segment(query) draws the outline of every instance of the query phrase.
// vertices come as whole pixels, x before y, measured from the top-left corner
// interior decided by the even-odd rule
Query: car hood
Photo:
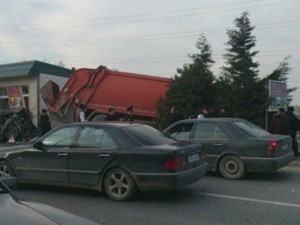
[[[63,225],[100,225],[88,220],[56,208],[42,204],[24,201],[19,201],[15,199],[9,194],[0,194],[0,212],[1,224],[10,225]]]
[[[25,150],[27,150],[33,148],[32,145],[28,144],[24,145],[19,145],[5,146],[1,146],[0,150],[0,154],[3,154],[13,152],[21,152]]]

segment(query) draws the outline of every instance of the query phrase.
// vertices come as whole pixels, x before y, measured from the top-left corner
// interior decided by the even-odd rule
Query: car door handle
[[[221,143],[216,143],[212,145],[216,146],[214,147],[220,147],[224,145]]]
[[[63,157],[68,156],[68,153],[58,153],[57,156],[59,157]]]
[[[112,155],[107,153],[101,153],[103,154],[98,154],[98,157],[105,158],[106,157],[110,157]]]

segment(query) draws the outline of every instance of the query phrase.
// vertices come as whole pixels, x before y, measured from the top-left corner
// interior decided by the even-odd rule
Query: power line
[[[8,25],[4,25],[0,26],[1,27],[6,27],[10,29],[14,27],[22,28],[21,30],[17,30],[15,31],[21,32],[30,30],[34,31],[34,30],[38,31],[43,30],[59,30],[63,29],[63,30],[76,28],[81,27],[105,25],[115,24],[119,24],[137,22],[143,22],[151,20],[155,20],[168,19],[182,17],[186,17],[216,13],[214,12],[195,12],[197,13],[189,14],[177,15],[165,16],[165,15],[158,17],[149,18],[145,18],[143,19],[143,15],[144,16],[148,14],[142,14],[129,16],[125,16],[115,17],[116,18],[133,18],[135,19],[131,20],[113,21],[110,22],[108,21],[100,23],[95,23],[75,25],[46,27],[28,28],[25,27],[27,26],[13,25],[15,26]],[[293,1],[287,1],[276,3],[270,3],[262,5],[250,6],[248,6],[248,9],[255,8],[266,7],[285,4],[294,3],[300,3],[300,2],[296,0],[291,0]],[[227,6],[247,3],[254,2],[261,2],[266,0],[261,0],[259,1],[249,1],[242,3],[236,3],[224,4],[216,6],[212,6],[204,7],[196,9],[185,9],[188,11],[193,10],[197,10],[211,8],[221,8],[225,6]],[[224,10],[220,10],[220,12],[224,12],[233,11],[244,9],[245,8],[233,8],[235,9]],[[51,24],[63,24],[78,23],[76,22],[72,22],[68,21],[70,22],[52,23],[48,23]],[[95,21],[100,21],[105,19],[96,19]],[[112,20],[113,17],[108,17],[111,19],[107,19],[105,20]],[[32,24],[35,25],[46,25],[44,24]],[[163,12],[162,12],[158,13],[155,14],[164,14]],[[134,18],[134,17],[142,17],[142,18]],[[179,11],[183,11],[184,13],[184,10],[176,10]],[[90,22],[95,20],[89,20]]]
[[[221,4],[196,8],[192,8],[180,9],[164,11],[156,12],[152,13],[136,14],[127,15],[110,17],[102,17],[93,19],[85,20],[84,20],[62,21],[53,23],[46,23],[46,25],[56,24],[60,24],[65,23],[63,24],[78,23],[98,21],[101,21],[121,19],[141,17],[147,17],[151,16],[167,14],[174,13],[192,11],[196,11],[206,9],[215,8],[238,5],[247,4],[249,3],[262,2],[267,0],[248,0],[250,1],[238,2]],[[10,27],[14,26],[18,27],[21,25],[1,24],[0,23],[0,27]],[[42,24],[38,23],[34,23],[31,25],[45,25],[44,23]]]
[[[82,63],[98,63],[96,62],[107,63],[123,64],[132,63],[155,63],[174,62],[178,62],[184,60],[192,59],[187,56],[179,55],[175,56],[171,56],[149,57],[145,57],[123,58],[115,58],[83,59],[77,59],[61,60],[65,63],[71,64],[75,64],[79,62]],[[262,58],[266,56],[280,56],[284,54],[282,53],[289,55],[299,55],[300,53],[300,49],[279,49],[275,50],[271,50],[259,51],[259,54],[254,58]],[[223,54],[217,54],[212,58],[215,60],[223,59]]]
[[[211,28],[213,29],[201,30],[193,30],[177,32],[170,32],[164,33],[150,34],[130,36],[114,37],[110,37],[95,39],[82,39],[62,41],[53,41],[50,43],[44,43],[44,41],[40,41],[36,40],[29,43],[25,43],[25,45],[23,45],[12,43],[2,43],[4,46],[12,48],[17,48],[36,47],[34,48],[49,46],[57,46],[61,45],[67,47],[66,45],[93,45],[101,43],[106,44],[110,43],[125,42],[132,42],[153,40],[171,38],[169,37],[176,38],[184,38],[193,36],[200,33],[205,33],[205,35],[214,35],[222,33],[225,33],[226,28]],[[300,25],[300,20],[290,20],[286,21],[281,21],[274,23],[259,24],[256,27],[257,30],[263,30],[281,28],[285,27],[298,26]]]

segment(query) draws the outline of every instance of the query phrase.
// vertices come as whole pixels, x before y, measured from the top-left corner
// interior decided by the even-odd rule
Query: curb
[[[300,167],[300,162],[298,161],[294,161],[290,163],[289,166],[296,167]]]
[[[296,167],[300,167],[300,156],[297,156],[294,161],[293,161],[288,165],[291,166]]]

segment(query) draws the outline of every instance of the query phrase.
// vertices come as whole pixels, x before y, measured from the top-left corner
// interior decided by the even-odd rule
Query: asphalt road
[[[226,180],[214,174],[210,174],[195,184],[186,188],[173,192],[154,192],[140,193],[134,201],[122,203],[111,201],[102,193],[86,190],[30,185],[22,185],[19,189],[14,192],[18,197],[51,205],[65,210],[90,219],[104,225],[193,225],[229,225],[233,224],[244,225],[258,225],[262,224],[275,225],[300,225],[300,167],[287,167],[275,173],[269,174],[250,174],[245,179],[236,181]]]

